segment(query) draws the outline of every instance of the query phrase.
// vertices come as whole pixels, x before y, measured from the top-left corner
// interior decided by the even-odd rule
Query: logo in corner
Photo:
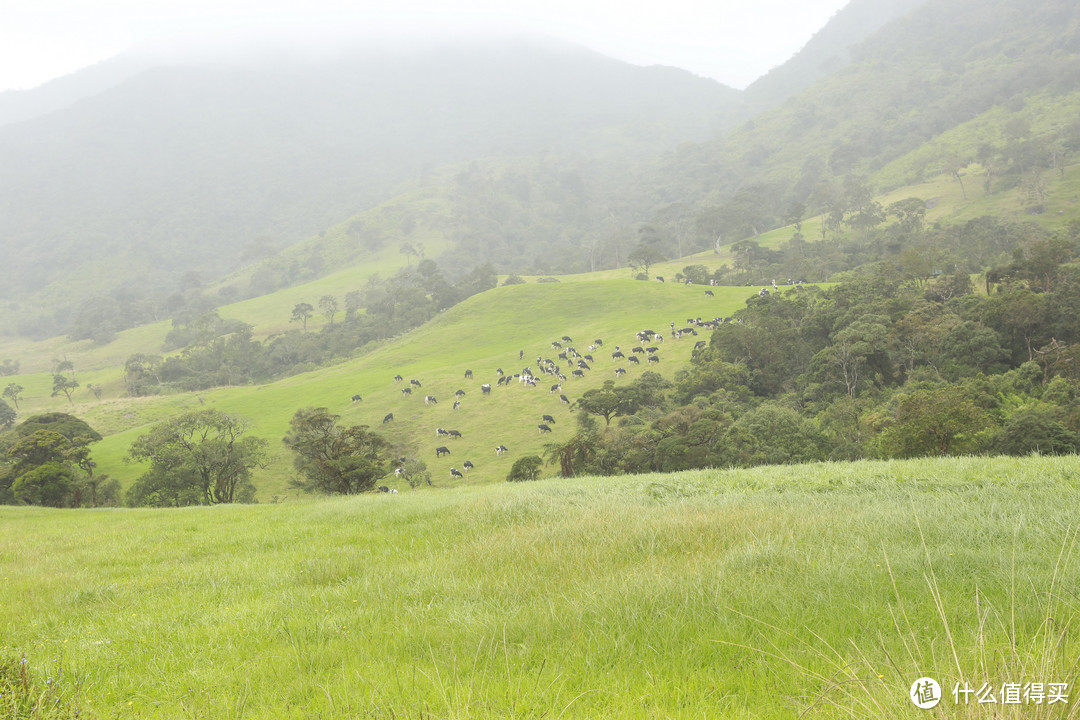
[[[930,709],[938,705],[941,699],[941,688],[938,682],[932,678],[928,677],[923,677],[918,679],[912,684],[909,695],[915,705],[921,709]]]

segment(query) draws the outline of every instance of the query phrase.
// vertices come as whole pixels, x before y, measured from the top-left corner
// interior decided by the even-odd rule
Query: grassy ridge
[[[1080,473],[1076,458],[983,458],[805,466],[479,486],[456,490],[275,505],[157,510],[60,511],[2,508],[0,645],[44,664],[61,657],[91,717],[186,718],[487,717],[790,718],[828,693],[816,717],[845,716],[835,707],[873,702],[872,717],[919,717],[905,696],[913,679],[928,674],[943,682],[1076,681],[1076,638],[1064,631],[1058,649],[1042,647],[1051,615],[1054,634],[1077,621],[1076,587],[1080,577],[1073,537]],[[846,667],[862,682],[852,701],[827,682]],[[1074,702],[1066,710],[1038,716],[1071,717]],[[949,696],[943,717],[955,717]]]

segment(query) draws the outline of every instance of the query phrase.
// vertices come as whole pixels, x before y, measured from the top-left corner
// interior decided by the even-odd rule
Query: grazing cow
[[[461,405],[461,401],[455,401],[453,404],[452,409],[455,410],[459,409]]]
[[[617,377],[623,375],[625,375],[626,371],[626,369],[621,367],[619,367],[615,369],[615,374]]]
[[[542,419],[545,422],[549,422],[553,424],[557,423],[556,422],[552,415],[543,414]]]
[[[351,399],[353,403],[356,403],[362,401],[362,397],[358,394],[354,394]]]
[[[403,396],[407,396],[411,395],[412,391],[412,387],[406,387],[401,390],[401,392]]]
[[[565,404],[570,404],[569,400],[565,394],[560,394],[560,401]]]
[[[654,346],[649,346],[651,347],[645,348],[645,349],[647,353],[652,354],[657,352],[658,351],[658,347]]]
[[[397,467],[394,471],[396,477],[400,477],[404,475],[405,471],[403,467]]]
[[[437,404],[437,400],[434,396],[430,395],[426,395],[424,400],[425,404]]]
[[[650,355],[648,358],[648,362],[651,363],[659,363],[660,359],[657,355]]]
[[[705,295],[710,297],[714,297],[714,295],[713,291],[709,290],[705,290]]]
[[[566,342],[572,342],[572,338],[566,335],[565,335],[561,337],[561,341],[562,340]]]
[[[481,385],[482,394],[486,395],[491,393],[491,385],[486,383]]]
[[[499,368],[497,368],[496,372],[500,377],[504,376],[504,372],[501,367]]]
[[[656,280],[662,283],[666,281],[665,280],[663,276],[656,276]]]
[[[584,376],[584,371],[580,369],[576,369],[572,371],[572,376],[577,377],[583,378]]]
[[[524,350],[522,349],[523,350],[519,350],[519,360],[523,359],[524,354]]]
[[[395,383],[399,383],[403,381],[403,377],[399,374],[398,374],[394,376],[394,379]]]
[[[625,358],[625,356],[621,351],[617,351],[611,354],[611,356],[613,360],[621,358]]]
[[[646,351],[641,347],[636,346],[632,348],[632,352],[635,354],[642,354]]]
[[[568,353],[565,351],[559,353],[557,357],[562,360],[568,360]]]
[[[471,461],[467,460],[463,463],[463,467],[466,472],[475,467],[473,463]]]
[[[411,379],[410,381],[410,385],[417,387],[417,388],[422,387],[421,382],[415,379]]]
[[[555,384],[551,386],[549,394],[553,394],[556,392],[561,390],[561,384]]]
[[[499,456],[509,451],[507,447],[503,445],[500,445],[495,448],[496,455]]]
[[[437,428],[436,431],[437,436],[448,435],[448,431],[442,428]]]
[[[628,359],[629,363],[639,364],[639,359],[635,356],[631,355]]]
[[[473,373],[471,369],[467,369],[465,372],[464,376],[466,379],[470,379],[473,377]]]
[[[379,492],[388,493],[390,492],[390,489],[386,486],[378,486],[378,488],[377,488]]]
[[[594,358],[591,354],[587,354],[583,356],[583,359],[588,362],[594,362]]]
[[[552,430],[548,425],[544,424],[538,424],[538,431],[539,433],[548,432],[552,432]]]
[[[393,413],[388,413],[383,419],[383,424],[385,424],[394,420],[394,416]]]
[[[554,349],[560,349],[563,347],[561,343],[557,341],[553,341],[550,346]]]
[[[583,360],[579,360],[577,364],[577,367],[581,369],[589,370],[592,368]]]
[[[444,446],[441,446],[436,449],[437,458],[445,454],[451,454],[450,449]]]
[[[462,473],[455,468],[451,467],[450,472],[452,477],[463,478],[464,476]]]
[[[464,390],[460,389],[459,389],[455,392],[455,396],[459,398],[464,396],[466,394]]]
[[[461,438],[463,437],[461,432],[457,430],[449,430],[448,435],[453,438]]]
[[[594,339],[593,344],[597,346],[602,347],[603,343],[602,339]]]

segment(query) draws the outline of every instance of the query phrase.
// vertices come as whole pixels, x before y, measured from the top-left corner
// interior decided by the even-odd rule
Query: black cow
[[[562,403],[566,404],[570,404],[569,400],[565,394],[560,394],[560,399]]]
[[[632,352],[636,354],[642,354],[646,351],[641,347],[636,346],[632,348]]]
[[[548,432],[552,432],[552,430],[548,425],[544,424],[538,424],[538,431],[539,433]]]
[[[464,396],[466,394],[464,390],[460,389],[459,389],[455,392],[455,396],[459,398]]]
[[[396,384],[403,381],[403,377],[399,374],[398,374],[394,376],[394,380]]]
[[[597,346],[603,346],[603,343],[602,339],[594,339],[593,344]]]
[[[415,379],[411,379],[410,382],[411,385],[417,387],[422,387],[421,382]]]
[[[354,394],[351,399],[353,403],[356,403],[362,401],[362,396],[358,394]]]
[[[448,435],[453,438],[461,438],[463,437],[461,432],[457,430],[449,430]]]
[[[572,376],[576,377],[580,377],[583,378],[584,376],[584,371],[580,369],[576,369],[572,371]]]
[[[412,391],[412,387],[406,387],[401,390],[403,396],[406,396],[411,395]]]
[[[630,363],[639,364],[639,359],[635,356],[631,356],[627,359]]]
[[[572,339],[568,336],[565,335],[561,337],[561,341],[562,340],[566,342],[572,342]]]
[[[665,280],[663,276],[656,276],[656,280],[663,283]]]
[[[626,369],[621,367],[619,367],[614,370],[617,377],[625,374],[626,373]]]
[[[579,360],[577,364],[578,368],[586,370],[590,370],[592,368],[583,360]]]
[[[660,359],[657,355],[650,355],[648,358],[648,362],[651,363],[659,363]]]
[[[654,346],[650,346],[650,347],[645,348],[646,352],[650,354],[656,353],[658,351],[658,347]]]
[[[436,449],[437,458],[445,454],[451,454],[450,449],[444,446],[441,446]]]
[[[611,356],[613,360],[621,358],[625,358],[625,356],[621,351],[617,351],[611,354]]]
[[[705,290],[705,295],[708,296],[713,297],[714,295],[713,291],[709,290]]]
[[[383,424],[387,423],[394,420],[394,416],[393,413],[388,413],[383,419]]]
[[[475,467],[473,463],[471,461],[467,460],[466,460],[463,465],[464,469],[466,472],[471,469]]]
[[[546,422],[549,422],[554,424],[556,422],[554,418],[550,415],[545,414],[542,416],[542,420]]]
[[[465,372],[464,376],[466,379],[470,379],[473,377],[473,373],[471,369],[467,369]]]

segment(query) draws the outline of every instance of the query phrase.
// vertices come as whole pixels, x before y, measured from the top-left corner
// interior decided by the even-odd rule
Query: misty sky
[[[632,63],[672,65],[741,88],[794,54],[848,0],[667,0],[648,3],[600,0],[457,0],[451,3],[434,0],[378,0],[59,0],[0,0],[0,89],[26,89],[135,47],[175,48],[266,36],[314,44],[334,42],[345,37],[475,36],[525,31],[562,38]]]

